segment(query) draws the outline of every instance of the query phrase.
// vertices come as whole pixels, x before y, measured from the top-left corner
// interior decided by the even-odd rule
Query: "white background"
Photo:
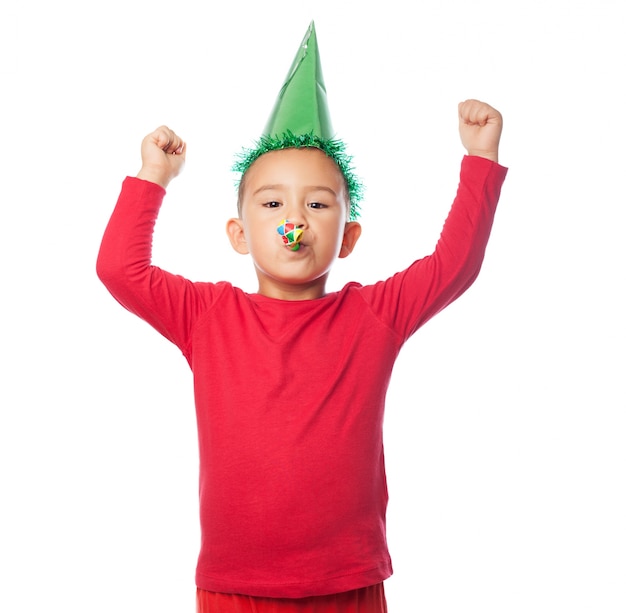
[[[626,427],[624,293],[624,142],[625,12],[622,0],[504,2],[485,0],[364,3],[319,0],[215,3],[114,0],[105,2],[4,2],[0,11],[0,228],[2,381],[0,387],[0,610],[4,612],[194,611],[194,562],[198,551],[196,438],[190,371],[178,350],[116,303],[97,280],[94,267],[99,242],[125,175],[138,171],[140,139],[160,124],[168,124],[188,141],[187,169],[170,187],[155,238],[155,263],[196,280],[228,279],[250,291],[255,289],[250,260],[232,252],[223,228],[236,203],[230,166],[234,153],[259,135],[309,21],[315,20],[333,120],[368,187],[362,219],[365,234],[353,255],[337,265],[330,290],[352,279],[366,283],[386,277],[432,250],[456,188],[462,150],[457,133],[456,102],[469,97],[484,99],[501,110],[505,120],[500,162],[510,167],[482,274],[466,295],[422,329],[404,348],[389,393],[385,428],[390,497],[389,542],[396,572],[386,585],[391,612],[626,612]]]

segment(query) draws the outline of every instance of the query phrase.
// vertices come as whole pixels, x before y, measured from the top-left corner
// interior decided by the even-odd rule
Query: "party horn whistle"
[[[293,223],[286,219],[284,219],[277,228],[277,232],[281,235],[284,244],[289,247],[294,251],[297,251],[300,247],[300,243],[303,234],[303,230],[299,228]]]

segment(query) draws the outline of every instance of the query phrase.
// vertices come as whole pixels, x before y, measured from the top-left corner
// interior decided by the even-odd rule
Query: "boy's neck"
[[[326,279],[319,279],[307,284],[291,284],[271,282],[266,279],[259,278],[258,296],[259,295],[274,299],[288,301],[296,301],[315,300],[326,296]]]

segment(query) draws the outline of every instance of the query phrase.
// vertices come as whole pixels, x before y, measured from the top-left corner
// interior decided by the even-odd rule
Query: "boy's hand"
[[[498,151],[503,122],[501,113],[484,102],[470,99],[460,103],[458,107],[459,117],[459,130],[462,143],[470,156],[480,156],[498,163]]]
[[[143,139],[141,147],[142,167],[136,177],[161,185],[165,189],[170,181],[178,175],[182,169],[185,161],[186,149],[184,141],[166,126],[161,126]]]

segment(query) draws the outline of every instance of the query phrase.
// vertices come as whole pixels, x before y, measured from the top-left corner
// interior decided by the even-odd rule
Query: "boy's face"
[[[344,178],[334,161],[318,149],[304,149],[290,149],[268,152],[256,160],[246,173],[242,197],[240,218],[229,220],[227,228],[231,243],[237,252],[251,254],[259,281],[259,293],[273,298],[298,300],[319,298],[324,295],[326,280],[336,257],[346,257],[352,250],[360,235],[360,225],[355,222],[347,222],[348,204]],[[303,230],[300,247],[296,252],[284,244],[276,229],[285,218]]]

